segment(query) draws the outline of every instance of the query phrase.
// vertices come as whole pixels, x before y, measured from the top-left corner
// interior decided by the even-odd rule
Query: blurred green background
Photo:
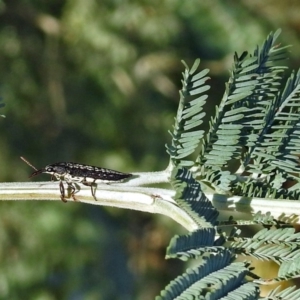
[[[0,2],[0,93],[6,105],[0,112],[6,115],[6,119],[0,119],[0,161],[2,182],[27,181],[32,170],[18,158],[23,155],[37,167],[60,161],[72,161],[111,168],[126,172],[163,170],[169,164],[164,144],[170,140],[167,130],[171,128],[177,108],[182,67],[181,58],[191,65],[197,57],[201,58],[201,68],[209,68],[212,87],[206,113],[211,114],[223,93],[234,51],[252,50],[263,42],[269,32],[281,27],[283,32],[279,39],[282,44],[292,44],[288,65],[296,70],[300,64],[300,1],[269,1],[247,0],[236,1],[156,0],[133,1],[103,0],[8,0]],[[153,299],[166,284],[185,268],[181,262],[164,260],[165,248],[173,234],[184,231],[174,222],[165,217],[136,212],[77,203],[64,204],[60,201],[48,203],[0,202],[0,299]],[[34,180],[50,180],[45,175]]]

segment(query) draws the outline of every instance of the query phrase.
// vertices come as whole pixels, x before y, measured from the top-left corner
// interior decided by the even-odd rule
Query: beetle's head
[[[31,174],[30,177],[30,178],[38,175],[42,173],[50,174],[52,175],[56,174],[63,175],[66,173],[66,169],[63,163],[55,163],[57,164],[52,164],[48,165],[44,168],[36,171]]]

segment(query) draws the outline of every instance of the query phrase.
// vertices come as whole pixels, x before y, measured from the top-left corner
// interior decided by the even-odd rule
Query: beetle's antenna
[[[25,157],[20,156],[20,157],[25,163],[31,167],[36,171],[38,171],[36,167],[35,167],[24,158]]]

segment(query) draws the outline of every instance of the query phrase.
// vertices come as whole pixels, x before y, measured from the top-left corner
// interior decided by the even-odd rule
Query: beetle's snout
[[[32,173],[29,177],[30,178],[38,175],[45,172],[45,169],[42,169],[38,170]]]

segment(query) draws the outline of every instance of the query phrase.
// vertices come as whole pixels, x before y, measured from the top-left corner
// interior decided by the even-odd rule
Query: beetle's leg
[[[91,187],[91,191],[92,195],[96,202],[97,200],[95,193],[97,188],[97,183],[96,185],[95,180],[92,182],[85,181],[87,180],[85,178],[81,183],[87,186],[90,186]]]
[[[65,189],[62,181],[60,181],[59,186],[61,195],[61,199],[65,204],[67,201],[65,198]]]
[[[76,199],[75,195],[80,189],[79,185],[75,183],[71,182],[67,182],[69,191],[70,191],[69,196],[70,197],[72,197],[74,201],[78,201],[78,199]]]
[[[95,194],[97,189],[97,185],[94,181],[91,185],[91,191],[92,195],[95,200],[96,202],[97,200],[96,195]]]

